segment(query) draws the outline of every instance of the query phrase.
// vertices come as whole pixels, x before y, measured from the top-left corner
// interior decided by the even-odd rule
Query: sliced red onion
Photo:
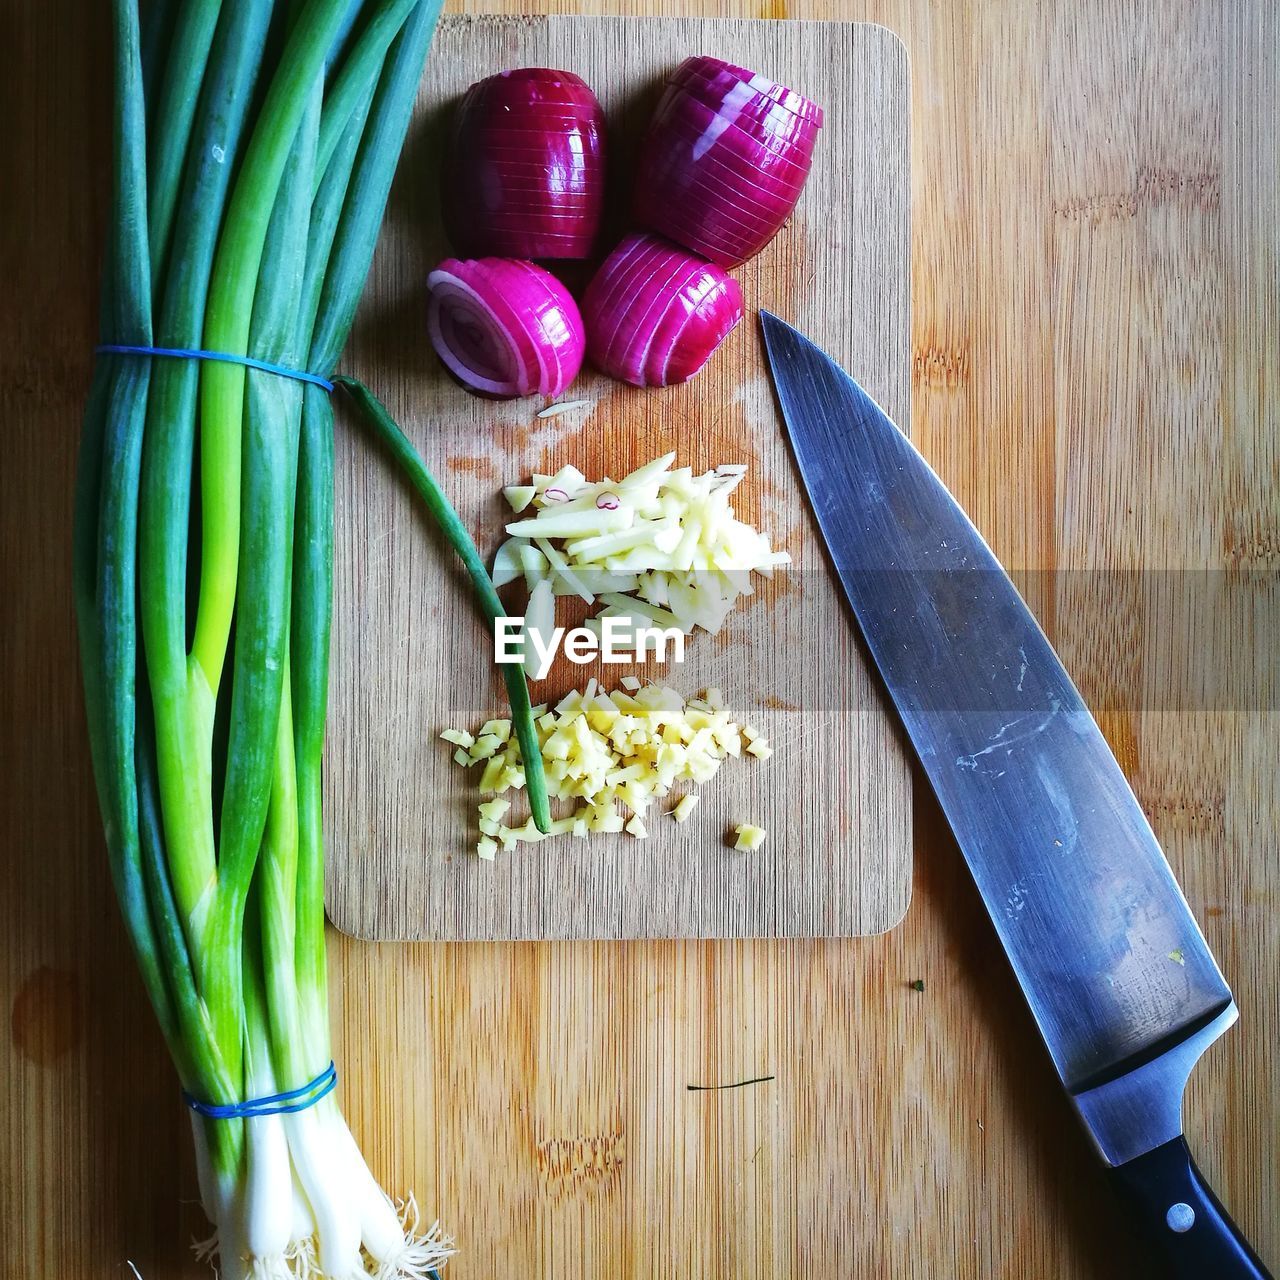
[[[461,253],[525,258],[572,259],[590,257],[598,234],[605,195],[604,115],[590,87],[573,73],[541,68],[525,68],[502,73],[472,85],[460,102],[449,140],[442,188],[444,220],[450,240]]]
[[[715,117],[723,112],[733,112],[731,121],[744,135],[729,135],[741,146],[768,154],[782,152],[792,155],[797,145],[803,148],[808,140],[816,137],[818,126],[775,105],[766,106],[744,98],[749,88],[740,82],[726,96],[723,103],[705,96],[705,91],[695,87],[667,86],[654,116],[672,117],[686,124],[696,124],[698,131],[709,130],[704,147],[723,135],[727,125],[723,120],[716,122]]]
[[[823,122],[823,113],[821,108],[800,94],[747,69],[707,55],[698,55],[687,58],[668,78],[668,83],[683,86],[705,83],[722,84],[726,81],[736,81],[748,83],[760,98],[783,107],[820,127]]]
[[[822,115],[821,109],[794,91],[717,58],[688,58],[672,76],[641,147],[636,186],[635,213],[639,222],[723,266],[732,266],[760,252],[791,215],[807,176]]]
[[[569,496],[567,492],[561,488],[557,487],[552,487],[545,490],[542,495],[543,501],[554,503],[559,503],[569,501]]]
[[[701,369],[719,345],[742,318],[742,301],[739,285],[719,268],[656,236],[644,233],[628,235],[602,264],[585,291],[582,304],[590,358],[604,373],[639,386],[664,386],[686,381]]]
[[[748,121],[728,128],[716,109],[691,97],[684,89],[671,88],[660,102],[652,124],[670,131],[689,144],[694,158],[701,162],[718,142],[714,156],[722,167],[756,176],[767,176],[798,186],[806,179],[816,133],[813,127],[790,115],[769,122],[769,130],[757,129]]]
[[[499,258],[466,261],[447,259],[429,275],[428,330],[432,345],[450,372],[468,389],[490,398],[512,398],[535,394],[558,395],[568,386],[581,368],[585,347],[582,319],[574,300],[562,284],[546,271],[529,262]]]
[[[616,494],[606,493],[601,495],[597,498],[596,505],[598,509],[607,510],[617,510],[620,505],[620,501]]]

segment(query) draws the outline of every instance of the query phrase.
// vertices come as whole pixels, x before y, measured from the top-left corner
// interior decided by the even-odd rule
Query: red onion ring
[[[512,398],[534,394],[559,395],[580,370],[586,346],[581,315],[566,288],[546,271],[528,262],[497,258],[468,261],[446,259],[429,275],[428,331],[432,345],[451,374],[470,391],[492,398]]]

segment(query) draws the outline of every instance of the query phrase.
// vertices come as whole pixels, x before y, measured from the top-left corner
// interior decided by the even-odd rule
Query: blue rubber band
[[[101,344],[94,349],[99,354],[110,354],[164,357],[213,361],[235,364],[318,386],[329,392],[334,391],[334,383],[322,376],[297,370],[248,356],[197,349],[169,348],[121,344]]]
[[[325,1069],[311,1081],[297,1088],[263,1097],[230,1104],[213,1104],[202,1102],[185,1091],[182,1096],[187,1106],[196,1113],[211,1119],[244,1119],[297,1113],[312,1107],[336,1088],[337,1076],[335,1063],[331,1061]]]

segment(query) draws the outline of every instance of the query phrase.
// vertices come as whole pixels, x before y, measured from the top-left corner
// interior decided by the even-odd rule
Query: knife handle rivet
[[[1195,1222],[1195,1211],[1191,1206],[1183,1202],[1179,1202],[1170,1206],[1166,1214],[1166,1222],[1169,1229],[1176,1233],[1184,1233],[1190,1230]]]

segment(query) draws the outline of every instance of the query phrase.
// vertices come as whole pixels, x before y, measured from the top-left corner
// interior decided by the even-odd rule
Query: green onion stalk
[[[426,508],[468,571],[475,593],[477,606],[491,629],[506,612],[478,550],[461,518],[407,437],[392,418],[385,406],[360,380],[339,374],[336,380],[351,397],[366,427],[379,439],[422,500]],[[506,662],[502,667],[521,759],[526,763],[526,784],[532,817],[539,832],[549,832],[551,819],[542,758],[524,665]]]
[[[332,1093],[296,1112],[241,1117],[235,1107],[309,1085],[331,1062],[325,976],[321,768],[328,672],[333,540],[333,415],[323,387],[229,361],[101,353],[86,409],[76,488],[74,584],[88,729],[112,879],[145,988],[186,1094],[205,1106],[192,1114],[201,1195],[223,1277],[430,1276],[451,1252],[435,1228],[419,1233],[415,1208],[392,1203],[369,1172]],[[439,0],[152,0],[141,20],[136,0],[113,0],[116,97],[112,203],[100,322],[102,344],[214,351],[329,377],[355,315],[440,5]]]

